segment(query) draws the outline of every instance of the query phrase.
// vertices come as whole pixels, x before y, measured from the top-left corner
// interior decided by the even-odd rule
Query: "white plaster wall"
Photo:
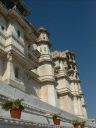
[[[17,62],[13,62],[14,74],[14,76],[12,78],[12,83],[11,81],[12,86],[13,86],[31,95],[31,94],[37,96],[41,95],[40,94],[40,86],[38,82],[32,78],[29,78],[29,75],[27,75],[22,66]],[[19,78],[16,78],[15,75],[15,68],[16,66],[19,70]]]
[[[17,33],[18,29],[20,31],[20,35],[19,39],[22,43],[24,46],[24,31],[20,25],[16,22],[14,21],[15,22],[10,21],[8,27],[7,32],[7,36],[11,34],[14,34],[18,39]]]
[[[7,37],[8,37],[6,41],[6,51],[9,51],[13,48],[11,46],[13,45],[18,52],[18,49],[20,53],[24,54],[24,48],[25,44],[24,39],[24,32],[22,28],[18,23],[10,21],[8,25],[7,32]],[[20,37],[17,36],[17,32],[19,29],[20,33]],[[13,36],[14,37],[11,36],[12,34]]]
[[[13,30],[15,35],[17,36],[17,32],[19,29],[20,33],[20,39],[24,45],[24,31],[21,27],[17,22],[14,22],[13,25]]]

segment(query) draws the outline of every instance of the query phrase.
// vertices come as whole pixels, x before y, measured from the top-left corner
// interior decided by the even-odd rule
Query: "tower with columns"
[[[76,62],[76,58],[74,53],[67,50],[66,51],[60,52],[56,51],[51,53],[51,55],[53,59],[53,61],[55,64],[54,70],[57,84],[56,91],[57,89],[58,103],[59,107],[63,110],[69,112],[78,116],[87,118],[86,106],[84,100],[83,94],[81,88],[80,82],[79,75]]]
[[[25,96],[25,102],[27,99],[27,103],[31,104],[33,102],[32,98],[38,99],[35,102],[39,101],[44,107],[50,104],[50,108],[53,110],[57,109],[61,111],[65,111],[69,113],[83,118],[87,118],[86,105],[84,99],[84,95],[81,88],[81,82],[80,82],[78,70],[76,62],[76,57],[74,53],[70,51],[67,50],[62,52],[58,51],[51,52],[50,48],[51,46],[49,38],[50,38],[50,34],[46,29],[42,27],[38,29],[34,28],[32,24],[27,22],[25,17],[29,15],[30,13],[29,11],[23,2],[23,0],[1,0],[0,5],[0,94],[3,94],[3,96],[7,96],[9,98],[21,98]],[[9,87],[4,92],[5,88],[4,86]],[[42,105],[40,106],[42,109]],[[10,89],[8,89],[11,88],[11,92]],[[47,105],[45,104],[48,103]]]
[[[42,27],[43,28],[38,29],[38,38],[36,39],[36,43],[38,51],[42,54],[41,55],[39,59],[39,65],[37,69],[39,75],[39,79],[41,83],[40,95],[40,99],[45,102],[46,102],[63,110],[76,115],[80,117],[85,117],[87,118],[86,106],[84,100],[83,94],[81,88],[78,70],[77,67],[75,54],[74,53],[67,50],[62,52],[57,51],[53,52],[50,52],[50,49],[51,45],[49,39],[50,34],[49,33],[46,29]]]
[[[39,59],[39,65],[37,70],[39,75],[39,78],[41,82],[41,89],[40,93],[41,91],[40,97],[42,100],[54,106],[57,106],[57,100],[56,87],[56,83],[54,73],[54,64],[50,55],[50,49],[49,51],[50,44],[49,39],[49,35],[48,31],[44,28],[40,28],[38,31],[39,34],[37,39],[36,42],[38,49],[38,50],[41,54],[40,58]]]

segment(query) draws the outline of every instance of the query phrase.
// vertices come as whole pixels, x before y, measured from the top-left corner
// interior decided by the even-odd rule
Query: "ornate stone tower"
[[[82,99],[84,99],[83,96],[80,83],[79,74],[77,69],[76,60],[75,62],[76,57],[75,59],[75,54],[71,52],[67,51],[66,52],[67,59],[68,69],[68,75],[70,79],[70,88],[73,95],[73,99],[74,109],[74,114],[81,117],[87,117],[87,114],[85,110],[87,109],[83,107],[85,107],[85,105],[84,100]]]
[[[58,103],[60,108],[65,111],[69,112],[78,116],[87,118],[86,106],[84,100],[83,94],[81,89],[79,75],[77,68],[77,65],[75,60],[76,58],[75,59],[75,54],[67,50],[63,52],[60,52],[56,51],[51,53],[52,58],[54,63],[55,63],[54,72],[55,72],[56,82],[59,84],[56,86],[56,90],[58,98]]]
[[[59,107],[63,110],[74,114],[73,107],[73,95],[71,94],[70,85],[70,79],[69,79],[67,71],[68,69],[66,54],[65,52],[60,52],[56,51],[51,53],[53,60],[55,64],[55,76],[58,84],[56,88],[58,96],[58,99]]]
[[[58,105],[57,104],[56,101],[57,103],[57,98],[56,91],[55,86],[56,88],[56,83],[54,75],[54,62],[53,64],[50,54],[49,46],[50,47],[49,39],[49,35],[48,31],[44,28],[40,28],[38,31],[39,36],[38,37],[37,41],[36,41],[39,52],[40,50],[41,55],[39,61],[38,73],[40,77],[39,78],[41,82],[41,100],[42,100],[54,106]]]

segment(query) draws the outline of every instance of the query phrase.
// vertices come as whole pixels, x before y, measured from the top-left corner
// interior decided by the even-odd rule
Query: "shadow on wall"
[[[38,97],[39,93],[39,91],[40,87],[38,83],[31,78],[29,80],[27,75],[25,79],[24,78],[25,89],[26,87],[26,91],[30,96],[31,94]]]

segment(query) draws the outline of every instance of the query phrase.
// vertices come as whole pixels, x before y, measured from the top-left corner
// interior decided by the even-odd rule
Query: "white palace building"
[[[51,52],[50,49],[51,45],[49,40],[50,34],[46,29],[42,27],[37,30],[33,25],[26,20],[26,16],[31,15],[28,9],[22,0],[0,0],[0,106],[1,106],[3,102],[9,99],[13,99],[24,98],[24,103],[25,109],[23,112],[20,120],[10,118],[10,114],[4,110],[0,107],[0,128],[40,128],[38,127],[47,128],[53,128],[57,127],[59,128],[63,128],[64,126],[72,128],[72,124],[70,122],[75,119],[84,118],[87,122],[86,126],[87,125],[91,127],[92,125],[88,120],[86,109],[86,105],[84,99],[84,95],[81,88],[80,82],[79,75],[76,62],[76,57],[74,53],[67,50],[62,52],[57,51]],[[54,126],[52,119],[52,114],[56,113],[60,113],[61,121],[61,126]]]

